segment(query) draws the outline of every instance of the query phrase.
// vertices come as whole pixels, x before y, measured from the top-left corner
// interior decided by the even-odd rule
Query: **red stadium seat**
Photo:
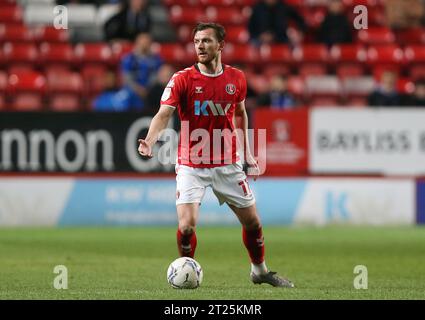
[[[266,76],[268,78],[270,78],[276,75],[288,75],[292,72],[291,71],[288,65],[284,63],[269,63],[262,68],[262,74]],[[248,77],[247,73],[246,76]]]
[[[355,77],[362,76],[364,73],[364,67],[360,64],[341,64],[336,66],[336,73],[339,78],[342,79],[349,77]]]
[[[170,22],[176,25],[183,24],[191,24],[191,25],[195,24],[199,21],[205,21],[206,18],[204,12],[201,8],[197,7],[183,7],[179,5],[174,5],[170,8],[169,12]]]
[[[298,68],[298,74],[302,77],[304,78],[310,76],[315,76],[324,75],[327,73],[327,69],[326,65],[324,65],[316,63],[307,63],[300,65]]]
[[[177,31],[176,31],[179,41],[183,43],[188,43],[193,41],[192,36],[192,30],[193,26],[191,25],[179,25],[181,26],[177,26]]]
[[[247,29],[244,25],[240,26],[230,26],[226,28],[226,40],[227,42],[236,43],[246,43],[248,42],[250,37],[249,33]]]
[[[80,72],[81,72],[83,83],[84,94],[91,96],[96,95],[106,89],[107,85],[108,75],[108,71],[104,66],[98,65],[89,65],[82,68]]]
[[[34,33],[33,29],[29,28],[24,25],[18,24],[0,24],[0,42],[29,42],[33,41],[34,37]]]
[[[222,55],[223,62],[227,64],[244,63],[251,64],[262,63],[259,59],[259,50],[255,46],[248,44],[234,44],[228,43],[224,48]]]
[[[367,64],[372,65],[384,64],[401,66],[404,62],[404,55],[402,49],[395,45],[383,45],[379,46],[369,47],[367,54]]]
[[[310,107],[335,107],[340,106],[342,105],[341,100],[340,98],[335,96],[336,97],[327,96],[329,97],[314,96],[312,98],[311,96],[309,103]]]
[[[113,60],[112,51],[108,44],[104,43],[78,43],[74,49],[74,53],[79,63],[85,64],[89,63],[94,64],[112,64]]]
[[[83,108],[82,107],[79,95],[71,94],[52,94],[54,95],[50,95],[49,104],[48,102],[49,109],[53,111],[64,112],[72,112],[79,111]]]
[[[38,27],[34,29],[34,40],[38,42],[60,43],[64,43],[69,41],[70,37],[68,30],[64,29],[57,29],[53,27],[49,26],[41,26],[43,27]]]
[[[40,73],[36,72],[23,72],[21,73],[13,73],[9,74],[8,83],[8,90],[13,93],[18,92],[36,92],[43,93],[45,89],[46,85],[46,80],[44,76]]]
[[[40,59],[42,63],[46,65],[53,64],[66,64],[70,65],[70,64],[74,63],[75,59],[74,54],[74,50],[71,44],[65,43],[42,43],[40,46]]]
[[[19,93],[21,94],[16,94],[12,99],[10,109],[14,111],[21,111],[25,112],[32,111],[42,111],[44,107],[43,104],[43,99],[41,95],[40,94],[32,93]]]
[[[0,22],[8,23],[11,22],[22,22],[23,15],[23,11],[22,10],[18,5],[12,4],[2,4],[4,3],[0,4]]]
[[[365,62],[367,58],[367,51],[363,46],[359,45],[344,44],[344,45],[333,45],[330,51],[330,56],[333,62],[340,63],[340,62],[353,63]]]
[[[33,67],[38,61],[39,54],[36,45],[31,43],[11,43],[9,42],[4,44],[3,48],[4,58],[5,61],[9,70],[13,67],[18,65],[27,69],[32,69]]]
[[[291,50],[288,45],[280,45],[274,44],[276,45],[262,45],[260,48],[259,52],[262,63],[268,64],[269,63],[278,63],[276,62],[285,63],[291,63],[292,61],[292,54]]]
[[[413,45],[406,47],[404,51],[406,59],[406,60],[409,64],[424,63],[425,63],[425,46],[416,45]]]
[[[205,9],[205,21],[216,22],[225,25],[245,25],[247,22],[251,12],[249,8],[245,8],[241,9],[233,7],[225,7],[219,8],[211,6]]]
[[[184,47],[181,44],[177,43],[157,43],[152,46],[153,51],[158,53],[165,62],[173,64],[180,63],[180,64],[184,64],[184,62],[188,60],[187,57]]]
[[[424,28],[413,28],[406,30],[400,31],[397,35],[398,42],[402,45],[414,45],[425,44],[425,32]]]
[[[415,86],[412,80],[407,78],[399,78],[397,82],[397,91],[403,94],[411,94],[414,92],[415,88]]]
[[[83,87],[83,81],[81,76],[79,73],[73,72],[62,71],[55,73],[50,73],[47,77],[47,89],[49,93],[64,93],[81,94]]]
[[[395,34],[389,28],[385,27],[370,27],[367,29],[362,29],[358,32],[358,36],[357,38],[359,42],[366,44],[373,45],[388,44],[392,44],[396,41]]]
[[[326,46],[322,44],[307,44],[302,46],[298,47],[293,50],[293,56],[294,60],[302,63],[311,62],[315,62],[326,63],[328,60],[328,51]]]
[[[25,72],[23,73],[14,73],[9,75],[8,82],[8,90],[12,97],[11,108],[16,111],[31,111],[42,110],[43,106],[43,98],[45,91],[46,80],[42,74],[35,72]]]

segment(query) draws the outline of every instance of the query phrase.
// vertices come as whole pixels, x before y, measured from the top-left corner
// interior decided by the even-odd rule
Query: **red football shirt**
[[[196,64],[191,67],[175,73],[164,90],[161,100],[161,105],[167,105],[177,108],[181,124],[181,130],[178,149],[178,157],[177,162],[188,166],[205,168],[225,165],[236,162],[239,158],[237,152],[236,136],[234,134],[234,125],[233,120],[236,104],[245,100],[247,88],[244,72],[223,63],[223,71],[215,75],[208,75],[201,72]]]

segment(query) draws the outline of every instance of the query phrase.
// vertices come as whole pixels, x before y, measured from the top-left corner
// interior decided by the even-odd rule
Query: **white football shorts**
[[[176,205],[187,203],[201,203],[207,187],[211,187],[221,206],[225,202],[236,207],[241,208],[249,207],[255,203],[255,198],[249,186],[246,175],[243,169],[242,164],[239,162],[227,165],[210,168],[196,168],[180,164],[176,164],[176,179],[177,183],[176,194]]]

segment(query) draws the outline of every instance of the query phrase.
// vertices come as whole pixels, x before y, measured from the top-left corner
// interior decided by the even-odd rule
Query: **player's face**
[[[194,39],[194,43],[197,56],[200,63],[204,64],[208,64],[217,57],[222,48],[223,44],[218,41],[215,35],[215,31],[212,29],[206,29],[201,31],[196,32]]]

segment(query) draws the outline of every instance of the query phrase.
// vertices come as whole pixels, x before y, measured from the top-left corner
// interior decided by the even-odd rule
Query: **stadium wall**
[[[1,177],[0,182],[0,226],[35,226],[104,225],[175,225],[177,221],[175,210],[175,179],[170,177],[133,179],[46,177]],[[250,184],[256,195],[258,208],[264,224],[309,225],[347,224],[354,225],[413,225],[419,216],[418,221],[423,221],[425,203],[421,200],[418,207],[420,211],[416,212],[416,193],[422,199],[425,192],[425,183],[420,182],[417,189],[414,179],[365,178],[268,178],[264,177]],[[237,220],[226,205],[220,207],[212,191],[208,189],[201,207],[200,224],[238,224]]]

